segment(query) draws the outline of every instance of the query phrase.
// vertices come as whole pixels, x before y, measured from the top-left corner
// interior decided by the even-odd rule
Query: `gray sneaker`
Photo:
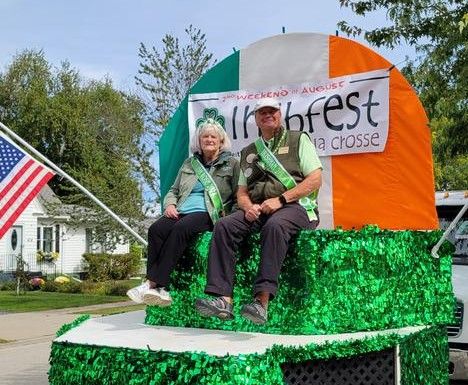
[[[229,320],[234,318],[233,311],[232,313],[233,308],[232,304],[228,303],[223,297],[214,297],[216,298],[202,299],[197,299],[195,306],[198,312],[202,315],[206,317],[216,317],[222,320]]]
[[[261,325],[265,324],[267,320],[267,311],[261,303],[261,302],[256,299],[252,303],[243,305],[241,309],[241,315],[245,318],[256,324]]]

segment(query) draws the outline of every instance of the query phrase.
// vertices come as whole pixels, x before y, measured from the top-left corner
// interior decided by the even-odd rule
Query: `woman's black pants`
[[[179,259],[183,254],[188,244],[195,235],[212,229],[212,222],[207,212],[197,212],[179,216],[179,219],[168,218],[163,216],[151,225],[148,231],[148,249],[147,272],[147,278],[156,283],[157,286],[165,287],[169,285],[170,275],[174,269]]]

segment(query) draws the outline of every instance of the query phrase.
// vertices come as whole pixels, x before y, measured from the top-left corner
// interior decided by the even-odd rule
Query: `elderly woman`
[[[239,162],[227,151],[230,147],[230,141],[223,127],[216,121],[212,119],[206,119],[198,127],[191,141],[191,150],[194,155],[188,158],[181,167],[174,183],[164,199],[164,211],[163,216],[150,226],[148,233],[147,281],[141,285],[130,290],[126,293],[134,302],[160,306],[169,306],[172,302],[168,287],[171,273],[174,269],[178,260],[183,254],[190,240],[196,235],[205,231],[212,230],[214,222],[220,217],[231,211],[235,199],[239,173]]]

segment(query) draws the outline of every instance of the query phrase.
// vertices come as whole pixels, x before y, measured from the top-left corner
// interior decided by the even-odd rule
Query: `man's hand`
[[[273,213],[283,206],[278,197],[274,197],[276,198],[270,198],[264,201],[261,205],[261,209],[262,213],[267,214],[271,214]]]
[[[262,207],[258,204],[253,204],[250,208],[245,211],[245,219],[250,222],[253,222],[258,219],[261,213],[262,213],[261,208]]]
[[[177,219],[178,219],[179,215],[179,213],[177,210],[175,205],[169,205],[165,210],[163,215],[168,218]]]

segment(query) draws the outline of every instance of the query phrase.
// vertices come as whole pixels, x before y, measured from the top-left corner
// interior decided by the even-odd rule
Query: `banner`
[[[254,108],[256,101],[261,98],[270,97],[278,99],[281,104],[282,116],[286,129],[307,132],[316,146],[319,156],[341,155],[345,154],[383,152],[388,137],[389,117],[389,74],[387,69],[327,79],[318,82],[273,87],[261,90],[244,90],[216,93],[190,94],[188,101],[188,116],[190,136],[194,133],[197,123],[208,117],[224,122],[224,127],[232,141],[232,151],[237,154],[242,148],[251,143],[259,136],[259,131],[255,123]]]

